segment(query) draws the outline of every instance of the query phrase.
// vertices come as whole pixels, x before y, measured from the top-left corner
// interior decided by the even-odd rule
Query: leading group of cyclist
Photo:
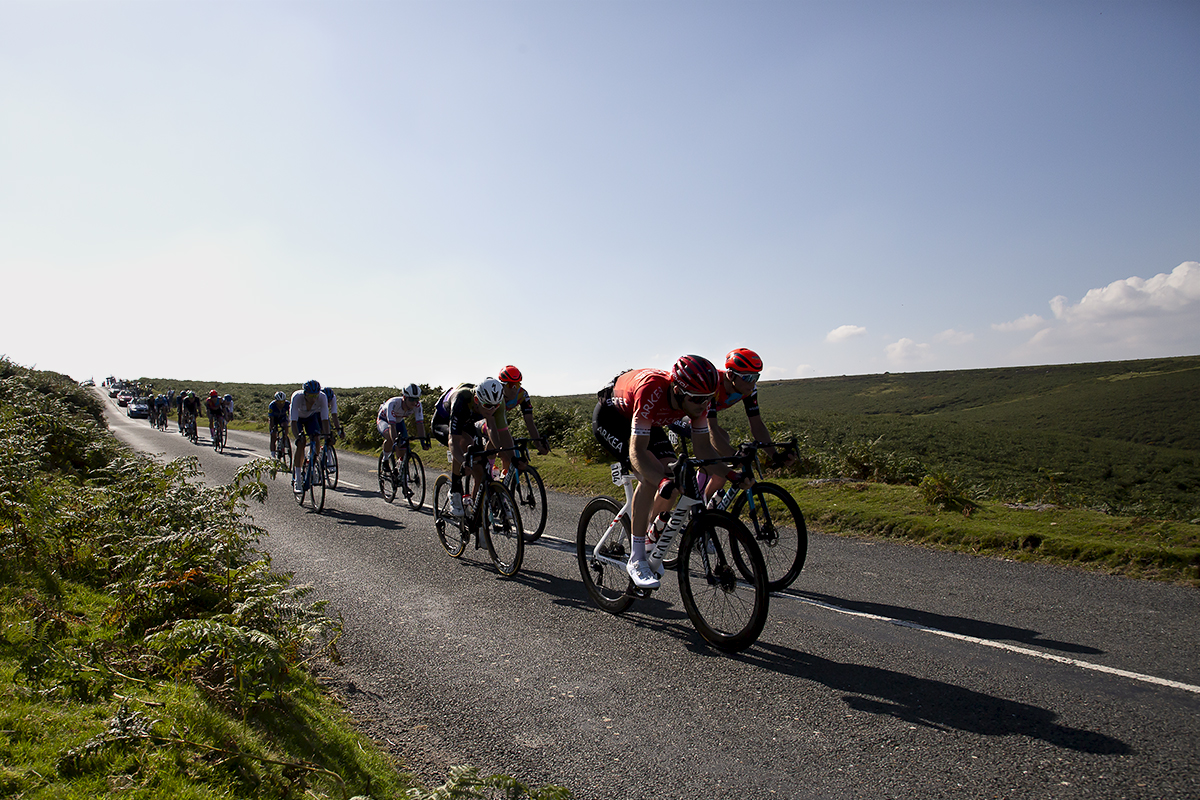
[[[632,473],[638,482],[633,494],[631,529],[632,548],[626,571],[636,588],[658,589],[663,572],[662,563],[652,564],[647,555],[647,544],[661,528],[650,521],[662,520],[679,498],[679,488],[675,486],[671,466],[677,457],[666,428],[683,422],[691,436],[696,456],[705,459],[733,456],[734,450],[727,432],[717,424],[717,414],[739,402],[743,403],[754,439],[765,444],[771,440],[758,408],[757,385],[764,364],[756,353],[741,347],[727,354],[724,370],[718,370],[709,360],[697,355],[681,356],[669,370],[648,368],[629,370],[616,376],[599,394],[593,415],[593,430],[597,441]],[[746,488],[753,478],[719,466],[703,468],[709,479],[704,488],[706,497],[711,497],[728,479]]]
[[[757,385],[764,363],[754,351],[741,347],[727,353],[723,371],[699,355],[682,355],[669,370],[646,368],[628,370],[617,375],[599,392],[591,423],[596,440],[636,478],[631,521],[632,545],[626,572],[638,588],[658,588],[664,569],[647,558],[647,542],[652,543],[658,529],[653,522],[664,518],[679,498],[671,467],[677,456],[667,431],[668,426],[691,437],[697,457],[713,459],[735,455],[729,433],[719,425],[717,414],[741,402],[753,437],[770,454],[770,437],[758,406]],[[463,515],[464,470],[471,447],[498,449],[502,472],[510,469],[515,447],[509,427],[508,412],[519,410],[541,455],[551,452],[538,431],[529,394],[522,386],[522,373],[510,364],[495,378],[489,377],[478,384],[463,383],[445,391],[437,400],[427,433],[419,385],[412,383],[379,406],[376,425],[382,439],[383,465],[394,472],[406,452],[410,436],[406,422],[411,417],[423,449],[430,449],[430,436],[449,448],[451,467],[450,514]],[[279,391],[267,407],[272,452],[276,451],[280,435],[289,449],[288,432],[295,438],[297,457],[292,480],[301,481],[307,437],[318,437],[331,445],[339,428],[336,394],[311,379],[289,397]],[[212,434],[232,416],[232,396],[220,397],[214,388],[204,403]],[[719,466],[706,468],[705,497],[710,497],[729,480],[745,488],[753,478]],[[189,415],[198,415],[201,404],[190,389],[175,397],[182,430]],[[476,482],[483,478],[484,463],[480,459],[474,466]]]

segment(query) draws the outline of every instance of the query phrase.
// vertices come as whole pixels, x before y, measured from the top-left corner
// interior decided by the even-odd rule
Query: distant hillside
[[[775,428],[790,430],[819,450],[879,440],[879,447],[919,460],[926,468],[952,471],[988,490],[993,497],[1061,499],[1121,511],[1188,518],[1200,516],[1200,355],[1152,360],[978,370],[850,376],[763,382],[759,392],[765,419]],[[552,398],[561,405],[591,410],[594,395]],[[744,416],[737,409],[722,414],[722,423],[746,431]]]

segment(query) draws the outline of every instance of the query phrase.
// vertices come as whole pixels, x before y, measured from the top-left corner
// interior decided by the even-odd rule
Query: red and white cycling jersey
[[[628,371],[618,376],[613,388],[612,401],[615,407],[632,420],[632,435],[649,435],[651,428],[678,421],[689,415],[681,409],[672,408],[670,402],[670,374],[663,370],[648,368]],[[700,433],[708,433],[707,403],[697,416],[690,417],[693,431]]]

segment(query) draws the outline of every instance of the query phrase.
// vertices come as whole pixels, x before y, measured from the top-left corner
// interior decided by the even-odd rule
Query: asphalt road
[[[807,566],[792,590],[772,597],[770,618],[759,643],[735,657],[711,649],[694,633],[669,575],[662,591],[616,618],[593,607],[580,582],[574,554],[574,527],[586,498],[553,495],[547,537],[527,550],[520,575],[499,578],[482,550],[451,560],[437,541],[430,515],[385,503],[376,491],[375,459],[340,452],[341,483],[319,515],[297,506],[281,477],[252,515],[269,533],[262,543],[277,565],[314,587],[344,619],[343,666],[324,673],[366,731],[427,780],[440,783],[450,765],[465,763],[535,783],[560,782],[580,798],[623,800],[635,798],[1200,798],[1200,591],[1070,570],[945,553],[871,539],[812,535]],[[228,482],[238,467],[268,453],[266,435],[233,431],[224,455],[127,417],[112,405],[109,424],[123,441],[166,457],[199,456],[207,481]],[[428,466],[445,459],[436,448],[425,455]]]

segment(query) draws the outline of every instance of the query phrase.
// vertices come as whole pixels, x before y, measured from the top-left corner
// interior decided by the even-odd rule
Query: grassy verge
[[[800,506],[811,530],[842,535],[867,535],[899,539],[931,547],[983,555],[1076,566],[1136,578],[1160,580],[1200,587],[1200,525],[1171,521],[1118,516],[1090,510],[1044,506],[1023,509],[996,502],[977,502],[970,514],[935,509],[925,502],[919,487],[855,481],[822,481],[770,478],[793,494]],[[608,463],[589,463],[554,451],[550,456],[533,458],[548,488],[583,495],[605,494],[623,500],[622,490],[612,484]],[[425,461],[434,468],[434,457]]]
[[[337,660],[341,622],[325,612],[325,602],[307,599],[312,590],[273,568],[269,555],[255,547],[263,531],[248,520],[247,505],[265,499],[265,460],[249,463],[228,486],[201,483],[195,458],[163,463],[124,448],[103,426],[104,401],[63,376],[25,369],[0,358],[0,796],[31,798],[405,798],[415,800],[449,797],[565,798],[560,787],[531,788],[508,776],[481,776],[470,768],[454,768],[444,786],[427,790],[356,730],[347,714],[313,677],[310,664]]]

